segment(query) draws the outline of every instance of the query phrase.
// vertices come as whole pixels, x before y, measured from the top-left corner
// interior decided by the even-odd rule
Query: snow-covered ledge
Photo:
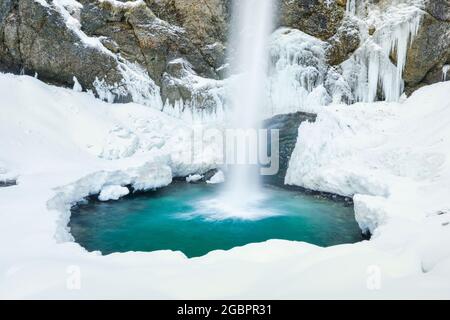
[[[136,191],[145,191],[152,190],[169,185],[172,181],[172,169],[160,161],[158,162],[148,162],[139,167],[113,171],[100,171],[89,175],[67,186],[59,187],[55,189],[56,195],[51,199],[47,203],[49,210],[56,210],[62,214],[58,222],[58,228],[55,235],[58,242],[67,241],[73,241],[73,237],[71,236],[67,226],[69,222],[71,213],[70,210],[72,206],[90,195],[100,194],[105,187],[112,186],[130,186]]]

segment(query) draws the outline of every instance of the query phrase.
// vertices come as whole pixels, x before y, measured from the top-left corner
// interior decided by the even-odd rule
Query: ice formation
[[[324,87],[328,66],[325,61],[325,50],[326,46],[325,42],[294,29],[280,28],[273,34],[270,49],[271,67],[269,71],[269,90],[270,104],[266,113],[269,115],[293,112],[313,107],[315,105],[326,105],[330,103],[332,99],[328,94]]]
[[[411,0],[400,0],[386,7],[383,3],[371,4],[363,0],[349,0],[347,4],[347,14],[358,23],[360,36],[362,44],[350,58],[338,66],[332,67],[327,64],[325,54],[327,43],[318,39],[305,34],[299,30],[282,28],[274,32],[271,43],[271,64],[268,83],[270,98],[270,103],[263,112],[267,116],[282,113],[294,112],[299,110],[314,112],[317,107],[332,104],[362,102],[372,102],[380,99],[388,101],[398,101],[404,90],[403,72],[406,64],[407,51],[419,28],[423,12],[420,8],[421,1]]]
[[[361,36],[364,42],[348,61],[344,62],[342,66],[345,79],[348,81],[354,93],[356,101],[371,102],[378,100],[380,91],[382,94],[382,98],[387,101],[398,101],[404,90],[403,72],[406,64],[407,51],[419,29],[423,12],[417,5],[417,1],[403,0],[385,8],[381,5],[371,5],[363,0],[353,0],[348,2],[348,8],[349,14],[353,14],[361,23]],[[369,34],[369,29],[375,30],[373,34]],[[355,10],[361,7],[365,10]]]
[[[348,0],[346,14],[359,21],[361,46],[348,60],[336,67],[332,67],[327,64],[325,54],[327,43],[297,30],[282,28],[273,33],[270,44],[270,65],[267,83],[268,103],[261,104],[260,113],[263,117],[302,110],[314,112],[317,107],[340,103],[371,102],[381,99],[388,101],[398,101],[404,90],[403,72],[405,67],[408,48],[418,31],[422,15],[421,0],[396,0],[387,4],[383,2],[373,3],[366,0]],[[142,67],[125,61],[105,48],[98,38],[86,36],[80,28],[79,15],[81,4],[75,0],[56,0],[51,3],[64,17],[69,28],[74,31],[85,45],[94,47],[114,57],[123,76],[121,83],[108,84],[102,79],[97,79],[94,84],[96,91],[101,99],[110,102],[126,99],[153,107],[171,115],[194,123],[219,121],[223,120],[230,103],[226,98],[243,76],[232,76],[225,80],[206,79],[196,74],[187,60],[175,59],[168,64],[182,64],[181,74],[175,76],[165,73],[163,79],[168,86],[183,88],[190,92],[190,97],[170,102],[161,100],[160,89]],[[142,5],[142,0],[124,2],[113,0],[101,0],[121,8],[127,8]],[[41,0],[42,5],[50,6],[47,1]],[[167,24],[167,28],[176,27]]]
[[[163,76],[163,81],[167,87],[183,88],[190,93],[191,97],[186,101],[181,98],[173,103],[165,101],[162,110],[166,113],[189,122],[203,122],[205,123],[224,119],[224,114],[226,110],[227,81],[204,78],[196,74],[191,65],[187,60],[179,58],[169,62],[169,65],[176,65],[181,66],[176,78],[166,72]]]
[[[450,70],[450,65],[444,65],[442,71],[443,81],[447,81],[448,73]]]

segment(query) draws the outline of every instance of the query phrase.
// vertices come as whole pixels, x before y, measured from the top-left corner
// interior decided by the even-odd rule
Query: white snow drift
[[[111,186],[132,186],[146,191],[169,184],[173,176],[197,175],[216,166],[214,146],[208,146],[194,156],[200,160],[193,163],[186,156],[191,150],[183,138],[193,129],[184,123],[151,108],[136,104],[114,105],[102,102],[88,94],[46,85],[33,78],[0,74],[0,166],[3,172],[14,172],[18,185],[0,189],[0,298],[290,298],[450,298],[449,213],[450,204],[445,197],[450,187],[448,155],[449,82],[422,89],[403,104],[373,104],[331,108],[321,113],[316,124],[305,124],[300,129],[301,138],[291,162],[288,180],[293,183],[355,196],[356,212],[361,226],[374,232],[374,240],[354,244],[323,248],[299,242],[273,241],[212,253],[200,258],[188,259],[180,252],[127,253],[105,256],[87,252],[72,240],[67,228],[71,204],[90,194],[107,193]],[[309,174],[301,168],[307,165]]]
[[[424,271],[429,271],[439,263],[450,260],[450,247],[442,244],[450,244],[450,141],[450,81],[421,89],[403,103],[358,104],[351,106],[339,106],[327,108],[320,112],[316,123],[303,123],[299,130],[300,138],[291,159],[286,179],[286,183],[300,185],[307,188],[335,193],[354,197],[356,216],[361,228],[375,234],[371,242],[387,244],[402,243],[403,250],[411,250],[417,253]]]

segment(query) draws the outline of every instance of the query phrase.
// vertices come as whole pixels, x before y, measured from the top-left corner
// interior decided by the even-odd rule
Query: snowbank
[[[0,74],[0,167],[17,174],[18,185],[0,189],[0,298],[82,299],[97,298],[340,298],[450,298],[450,257],[445,258],[448,228],[443,226],[448,219],[447,211],[437,212],[449,204],[442,196],[448,189],[448,163],[440,155],[448,140],[443,134],[447,129],[447,110],[427,98],[434,96],[436,101],[444,101],[443,92],[448,91],[448,84],[425,88],[411,100],[427,108],[412,108],[412,102],[396,107],[409,117],[401,121],[396,109],[388,112],[386,123],[380,119],[385,114],[367,111],[371,117],[367,118],[362,105],[340,117],[358,125],[362,135],[379,132],[369,142],[374,147],[364,156],[365,141],[358,139],[347,150],[348,139],[333,147],[319,140],[320,136],[312,127],[302,126],[301,136],[306,127],[317,136],[317,142],[334,161],[340,171],[347,153],[356,152],[354,167],[359,170],[349,185],[343,184],[349,193],[366,180],[372,184],[366,188],[377,192],[355,196],[357,212],[379,226],[382,213],[387,217],[387,222],[378,227],[373,241],[327,248],[320,248],[309,244],[275,240],[225,251],[217,251],[200,258],[188,259],[180,252],[162,251],[147,253],[134,252],[104,256],[97,252],[89,253],[72,241],[67,229],[70,205],[89,195],[97,194],[109,186],[129,185],[146,190],[168,185],[173,176],[187,176],[201,173],[215,167],[217,150],[211,145],[196,151],[197,162],[185,161],[192,148],[184,139],[192,132],[192,127],[159,111],[137,104],[113,105],[102,102],[88,94],[46,85],[33,78]],[[403,138],[392,139],[392,148],[398,148],[401,141],[410,147],[409,166],[398,166],[401,154],[385,153],[384,160],[390,166],[382,166],[380,172],[391,180],[375,181],[369,172],[360,168],[376,151],[375,142],[380,141],[380,153],[377,159],[382,159],[384,129],[387,135],[401,130]],[[334,127],[321,127],[321,123],[330,122],[327,115],[340,112],[331,110],[320,115],[317,127],[324,130],[324,137],[342,134],[337,123]],[[310,168],[320,176],[320,166],[332,169],[316,152],[312,143],[310,152],[306,150],[319,164]],[[338,190],[345,177],[336,174],[330,177]],[[417,165],[428,169],[414,174]],[[347,137],[356,137],[344,127]],[[397,178],[393,172],[406,176]],[[407,191],[402,194],[397,187]]]
[[[418,254],[423,270],[427,271],[450,258],[450,247],[441,244],[450,244],[450,197],[450,125],[450,81],[423,88],[415,93],[403,103],[382,103],[369,105],[361,104],[330,108],[318,113],[317,123],[303,123],[299,130],[299,140],[292,156],[286,179],[287,184],[298,185],[308,188],[354,197],[356,217],[362,229],[370,231],[374,234],[373,243],[387,245],[402,243],[403,250],[412,250]]]
[[[102,189],[98,198],[101,201],[119,200],[120,198],[125,196],[129,194],[129,189],[126,187],[119,186],[115,185],[111,186],[107,186]]]

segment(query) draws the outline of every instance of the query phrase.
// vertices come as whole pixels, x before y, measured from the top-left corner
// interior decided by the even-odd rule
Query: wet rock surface
[[[291,156],[297,142],[298,136],[298,129],[301,123],[305,121],[314,122],[316,119],[316,115],[310,113],[299,112],[295,113],[278,115],[269,119],[265,120],[262,127],[265,129],[272,130],[276,129],[279,130],[279,173],[273,176],[264,176],[264,182],[283,186],[287,170]],[[269,145],[268,150],[271,151],[271,142],[269,138]],[[270,132],[269,137],[270,139]]]

